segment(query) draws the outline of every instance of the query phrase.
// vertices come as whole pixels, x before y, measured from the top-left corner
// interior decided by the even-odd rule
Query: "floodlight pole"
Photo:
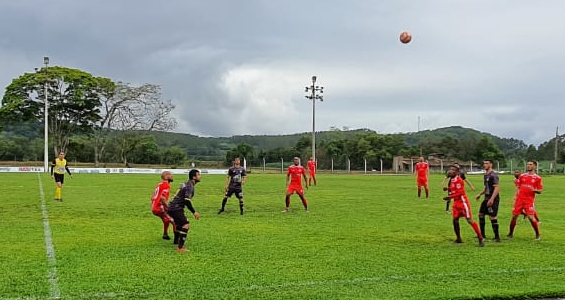
[[[46,74],[44,84],[44,97],[45,95],[44,104],[44,172],[48,172],[48,99],[47,76],[49,60],[49,57],[45,56],[44,59],[45,70]]]
[[[324,87],[317,86],[315,85],[317,77],[316,76],[312,76],[312,85],[310,86],[305,87],[305,92],[310,92],[310,95],[304,96],[307,98],[311,100],[312,100],[312,157],[316,162],[316,154],[315,129],[315,101],[318,100],[323,101],[323,96],[315,94],[317,93],[315,92],[323,93],[323,91]]]

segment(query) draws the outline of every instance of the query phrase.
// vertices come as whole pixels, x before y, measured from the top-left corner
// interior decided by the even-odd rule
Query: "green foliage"
[[[562,196],[565,192],[564,176],[544,177],[545,192],[538,196],[537,207],[543,223],[541,227],[542,242],[533,242],[534,234],[528,222],[518,221],[514,240],[504,240],[500,243],[487,242],[485,248],[478,248],[471,227],[460,221],[464,243],[455,245],[450,216],[445,214],[439,175],[430,177],[431,200],[415,198],[415,184],[412,176],[351,176],[318,174],[319,185],[306,191],[310,207],[310,214],[303,213],[299,197],[293,196],[289,215],[280,212],[284,206],[284,175],[250,175],[245,190],[246,215],[240,217],[236,198],[229,199],[226,214],[216,214],[221,201],[224,176],[205,175],[196,187],[195,206],[202,216],[201,220],[190,218],[191,228],[188,237],[188,253],[176,253],[170,241],[161,240],[162,222],[149,211],[148,200],[159,179],[158,175],[80,174],[66,180],[63,192],[65,203],[50,200],[55,186],[46,174],[0,174],[0,195],[13,195],[3,200],[0,237],[0,271],[5,279],[0,282],[0,294],[7,299],[53,299],[48,275],[56,267],[57,285],[62,300],[77,299],[387,299],[529,299],[565,296],[565,239]],[[510,221],[512,176],[501,176],[500,225],[504,234]],[[46,195],[46,208],[57,265],[48,265],[44,243],[44,221],[40,201],[40,190]],[[470,175],[469,179],[478,187],[483,177]],[[177,188],[186,176],[176,175],[173,188]],[[472,212],[478,211],[478,202],[472,201]],[[182,278],[183,285],[174,285],[175,278]],[[492,231],[487,223],[487,234]]]

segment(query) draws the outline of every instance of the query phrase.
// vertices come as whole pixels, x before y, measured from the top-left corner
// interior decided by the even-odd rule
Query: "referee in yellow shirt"
[[[72,175],[67,165],[67,162],[65,158],[65,153],[61,151],[58,155],[58,157],[54,159],[51,163],[51,178],[54,178],[56,183],[55,200],[62,202],[63,201],[62,196],[62,187],[64,180],[65,170],[69,174],[72,179]]]

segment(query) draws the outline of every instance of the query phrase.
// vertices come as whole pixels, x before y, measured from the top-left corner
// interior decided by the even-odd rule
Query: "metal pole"
[[[44,93],[45,97],[44,102],[44,172],[48,172],[48,97],[47,80],[47,76],[45,77],[44,88]],[[44,57],[44,61],[46,76],[47,74],[47,69],[49,62],[49,57]]]
[[[312,122],[312,156],[315,162],[316,159],[316,152],[315,129],[315,103],[316,99],[315,94],[316,90],[315,88],[316,76],[312,76],[312,88],[311,86],[312,92],[312,115],[313,113]]]

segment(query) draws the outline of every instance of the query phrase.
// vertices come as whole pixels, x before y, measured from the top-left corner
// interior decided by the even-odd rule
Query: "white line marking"
[[[43,217],[44,234],[46,249],[46,253],[49,267],[47,275],[47,279],[50,285],[50,292],[51,298],[56,299],[60,299],[60,292],[58,284],[57,267],[55,251],[52,241],[52,238],[49,223],[48,215],[46,205],[45,197],[40,173],[37,173],[39,181],[39,188],[41,200],[41,204]]]

